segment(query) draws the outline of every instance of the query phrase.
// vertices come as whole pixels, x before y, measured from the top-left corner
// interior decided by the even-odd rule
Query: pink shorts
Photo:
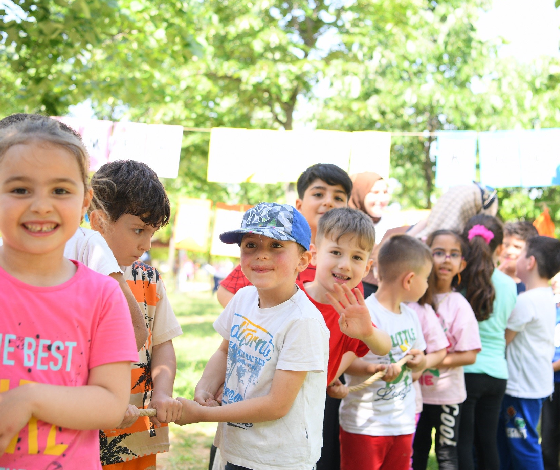
[[[393,436],[373,436],[349,433],[340,428],[340,434],[341,456],[341,470],[408,470],[410,467],[410,461],[412,453],[412,448],[413,434]]]

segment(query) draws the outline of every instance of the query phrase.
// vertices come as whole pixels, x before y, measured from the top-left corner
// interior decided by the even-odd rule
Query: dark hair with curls
[[[298,198],[303,199],[305,191],[315,180],[320,179],[322,180],[330,186],[341,185],[349,199],[352,191],[353,184],[348,174],[342,169],[336,165],[319,163],[309,167],[298,177],[297,184]]]
[[[536,236],[527,240],[526,251],[526,258],[534,256],[536,261],[539,277],[551,280],[550,279],[560,272],[560,241],[554,238],[543,236]]]
[[[526,241],[531,238],[539,235],[537,229],[530,222],[524,221],[519,221],[515,222],[511,222],[505,223],[503,228],[504,232],[504,237],[513,236],[521,240]]]
[[[446,235],[453,236],[460,246],[462,258],[465,259],[468,252],[468,245],[463,238],[458,232],[452,230],[442,229],[434,232],[429,235],[426,241],[427,246],[431,249],[434,241],[436,237]],[[428,287],[425,293],[417,302],[421,305],[429,304],[436,310],[437,306],[435,304],[435,288],[437,281],[437,277],[434,269],[432,269],[428,282]],[[451,286],[456,289],[459,287],[459,278],[457,274],[453,279]]]
[[[90,212],[94,210],[101,210],[106,213],[110,221],[115,222],[124,214],[130,214],[138,217],[146,224],[158,228],[168,224],[170,217],[170,205],[164,187],[153,170],[143,163],[131,160],[121,160],[102,165],[90,180],[94,195],[90,208]]]
[[[491,278],[495,268],[493,260],[494,251],[503,243],[503,225],[499,220],[492,216],[484,214],[478,214],[471,218],[467,223],[463,232],[463,237],[469,248],[466,258],[467,265],[462,274],[465,289],[464,293],[472,308],[478,321],[483,321],[488,319],[492,313],[496,293]],[[476,225],[482,225],[493,234],[493,238],[488,242],[480,235],[475,236],[469,241],[469,232]]]

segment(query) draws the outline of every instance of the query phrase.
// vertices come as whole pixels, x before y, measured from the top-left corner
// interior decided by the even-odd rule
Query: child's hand
[[[406,364],[413,372],[419,370],[423,369],[426,363],[426,358],[423,351],[416,349],[411,349],[408,353],[409,355],[413,355],[413,358],[409,360]]]
[[[153,408],[157,410],[157,416],[150,419],[156,427],[160,427],[162,423],[174,422],[175,420],[180,418],[181,414],[182,406],[180,402],[165,394],[154,391],[150,402],[149,408]]]
[[[369,311],[365,304],[364,298],[359,289],[354,289],[353,293],[346,285],[334,284],[334,293],[327,293],[326,295],[329,302],[340,315],[339,324],[341,331],[348,336],[354,338],[362,340],[373,334],[374,328]]]
[[[347,396],[349,392],[348,387],[344,384],[337,378],[332,384],[327,387],[327,394],[332,398],[341,399]]]
[[[135,423],[139,417],[139,409],[135,405],[130,404],[129,403],[122,422],[117,427],[117,429],[124,429],[129,427]]]
[[[386,373],[383,378],[382,380],[386,382],[391,382],[395,380],[401,373],[402,372],[402,368],[393,362],[392,364],[387,365]]]
[[[0,456],[2,455],[10,443],[12,439],[28,422],[32,416],[31,400],[26,399],[27,386],[24,385],[12,390],[0,393]]]
[[[217,396],[205,390],[201,390],[195,389],[195,392],[193,400],[200,405],[205,406],[221,406],[221,401],[223,390],[223,385],[219,390]]]
[[[200,422],[200,413],[202,409],[202,405],[194,401],[189,400],[179,397],[175,399],[182,404],[182,408],[181,415],[174,422],[179,425],[183,425],[195,423]]]

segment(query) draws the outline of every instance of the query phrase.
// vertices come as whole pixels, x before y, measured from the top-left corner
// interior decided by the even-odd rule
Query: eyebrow
[[[2,183],[7,184],[14,182],[32,182],[32,179],[24,176],[11,176]],[[69,178],[54,178],[56,179],[49,180],[49,184],[59,184],[63,183],[70,184],[74,186],[79,186],[73,179]]]
[[[322,190],[326,190],[328,189],[327,186],[319,185],[317,185],[310,188],[311,190],[315,190],[319,189]],[[338,193],[346,194],[346,192],[342,189],[336,189],[334,190],[337,194]]]

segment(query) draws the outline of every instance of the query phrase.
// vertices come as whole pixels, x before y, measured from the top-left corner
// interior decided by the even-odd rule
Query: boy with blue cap
[[[328,355],[329,332],[321,314],[295,283],[298,273],[306,269],[311,257],[309,250],[311,231],[305,218],[291,206],[272,203],[261,203],[246,212],[240,229],[222,233],[219,238],[226,243],[238,243],[241,248],[241,269],[253,285],[239,290],[213,325],[224,338],[219,348],[209,361],[195,390],[195,402],[179,398],[183,405],[181,418],[176,424],[200,422],[220,422],[215,440],[227,470],[250,469],[269,470],[281,468],[285,470],[312,470],[320,455]],[[217,406],[223,383],[222,407]]]

